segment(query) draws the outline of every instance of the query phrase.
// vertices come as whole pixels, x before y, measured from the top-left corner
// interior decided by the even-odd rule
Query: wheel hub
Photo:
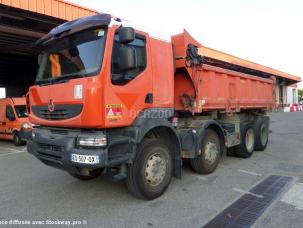
[[[156,186],[160,184],[163,180],[165,177],[167,166],[167,162],[164,158],[159,155],[161,154],[155,154],[151,156],[150,156],[148,160],[146,165],[145,172],[146,181],[150,184],[154,186]]]
[[[218,155],[218,150],[216,144],[212,142],[208,142],[206,145],[205,150],[205,158],[208,162],[213,163],[216,159],[216,158]]]

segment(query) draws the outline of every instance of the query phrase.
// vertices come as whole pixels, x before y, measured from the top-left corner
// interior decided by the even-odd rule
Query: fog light
[[[91,147],[102,147],[107,145],[107,140],[105,136],[92,136],[94,137],[88,136],[90,137],[79,137],[77,140],[77,144],[78,146]]]

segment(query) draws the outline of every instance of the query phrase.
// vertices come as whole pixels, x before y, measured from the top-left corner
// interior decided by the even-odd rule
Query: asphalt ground
[[[250,188],[270,175],[281,175],[293,177],[292,183],[275,200],[256,222],[253,227],[303,227],[303,112],[294,113],[271,113],[271,132],[268,147],[264,152],[255,152],[250,159],[242,159],[231,156],[223,157],[217,170],[209,175],[197,175],[185,163],[182,180],[174,179],[166,193],[158,199],[151,201],[138,200],[129,194],[123,182],[113,183],[103,175],[94,180],[86,182],[75,179],[63,171],[48,167],[26,152],[26,147],[16,147],[10,142],[0,142],[0,223],[0,227],[125,227],[202,227],[225,208],[244,194],[248,192]],[[14,225],[4,225],[10,222]],[[35,226],[34,223],[41,223]]]

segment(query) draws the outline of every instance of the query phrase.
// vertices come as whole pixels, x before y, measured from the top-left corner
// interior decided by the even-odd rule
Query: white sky
[[[0,99],[3,98],[5,98],[5,88],[0,88]]]
[[[185,28],[203,45],[277,69],[299,76],[303,76],[303,0],[154,0],[150,1],[138,0],[67,0],[67,1],[102,12],[111,14],[116,16],[159,31],[160,33],[175,34],[180,33]],[[300,87],[303,87],[302,82]]]

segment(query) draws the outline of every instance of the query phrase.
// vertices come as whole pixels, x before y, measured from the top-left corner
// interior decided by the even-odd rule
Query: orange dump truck
[[[208,174],[216,169],[221,157],[230,147],[238,157],[249,158],[255,150],[264,150],[268,144],[269,120],[265,113],[275,106],[275,75],[281,72],[253,64],[247,65],[245,61],[237,65],[213,55],[203,56],[203,46],[193,39],[187,32],[174,36],[168,41],[156,38],[150,34],[125,25],[123,21],[106,14],[100,14],[65,23],[54,29],[36,43],[43,51],[39,58],[40,66],[35,85],[30,88],[27,98],[29,117],[31,122],[40,126],[34,130],[28,144],[28,151],[44,163],[66,171],[76,178],[87,180],[97,177],[103,170],[114,180],[125,180],[130,191],[135,196],[147,199],[153,199],[159,196],[167,189],[172,177],[181,177],[183,159],[188,159],[194,171],[201,174]]]

